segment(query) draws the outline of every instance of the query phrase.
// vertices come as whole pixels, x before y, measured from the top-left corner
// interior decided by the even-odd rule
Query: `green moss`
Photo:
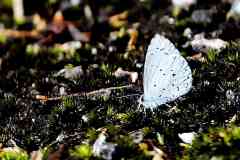
[[[190,20],[187,18],[185,19],[180,19],[176,21],[176,27],[184,27],[188,25],[186,24],[188,24]]]
[[[4,34],[0,34],[0,42],[1,44],[5,44],[7,42],[7,38]]]
[[[92,149],[90,145],[86,144],[82,144],[78,146],[73,147],[75,148],[73,149],[72,149],[69,151],[71,156],[75,158],[77,158],[85,160],[89,160],[92,155]]]
[[[209,50],[207,54],[207,58],[208,62],[211,62],[209,63],[214,62],[215,62],[218,55],[218,53],[214,50]]]
[[[198,136],[193,142],[192,146],[186,149],[186,155],[182,158],[185,160],[195,159],[196,160],[205,160],[214,159],[219,160],[217,159],[226,160],[234,160],[239,158],[240,156],[240,150],[238,149],[240,144],[240,128],[236,126],[230,126],[232,127],[224,128],[214,128],[210,129],[207,133],[204,133]]]
[[[129,117],[130,115],[126,113],[116,113],[114,116],[114,118],[120,121],[124,122],[128,122],[129,121]]]
[[[18,26],[23,25],[24,25],[25,22],[26,24],[26,20],[21,18],[22,19],[19,18],[14,20],[16,25]]]
[[[29,157],[26,152],[22,151],[18,152],[14,151],[5,151],[7,152],[3,151],[5,152],[0,152],[0,159],[3,160],[29,160]]]
[[[98,135],[97,131],[95,130],[97,129],[92,128],[88,128],[86,134],[86,138],[87,138],[92,142],[93,142],[97,139]]]
[[[62,101],[63,105],[63,106],[65,109],[70,108],[74,108],[75,106],[75,105],[74,101],[72,97],[63,97]]]
[[[225,61],[231,62],[235,63],[233,62],[240,64],[240,52],[239,54],[240,50],[240,46],[238,42],[231,42],[229,46],[224,50],[223,51],[222,53],[226,53],[224,55]]]
[[[2,0],[2,5],[3,3],[4,7],[12,8],[12,0]]]
[[[102,70],[104,75],[107,76],[111,76],[112,74],[112,70],[110,66],[108,65],[110,64],[102,64],[100,67],[101,71]]]
[[[41,49],[39,45],[35,44],[28,44],[26,47],[26,53],[28,56],[32,56],[35,55],[35,56],[39,54]]]
[[[48,146],[42,149],[41,150],[41,151],[43,155],[42,160],[48,160],[48,157],[49,155],[53,150],[51,146]]]

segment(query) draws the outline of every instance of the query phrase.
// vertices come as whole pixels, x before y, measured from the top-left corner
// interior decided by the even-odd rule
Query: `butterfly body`
[[[174,100],[180,96],[184,95],[191,89],[192,83],[192,77],[191,70],[186,60],[181,56],[179,52],[175,47],[169,40],[162,36],[156,34],[152,40],[148,48],[144,68],[144,91],[142,103],[146,108],[153,108],[160,105]]]

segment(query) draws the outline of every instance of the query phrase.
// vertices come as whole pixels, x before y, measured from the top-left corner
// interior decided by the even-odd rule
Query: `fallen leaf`
[[[101,132],[96,140],[93,145],[93,152],[94,156],[100,157],[107,160],[112,160],[112,155],[115,150],[116,144],[111,143],[107,142],[106,141],[106,129],[103,128]]]
[[[34,14],[32,18],[32,20],[36,30],[39,31],[43,31],[47,29],[47,24],[46,20],[42,18],[39,14]]]
[[[43,153],[39,150],[35,151],[33,151],[29,154],[31,155],[31,160],[42,160],[43,156]]]
[[[200,34],[199,35],[195,35],[193,39],[190,43],[193,49],[197,50],[204,53],[208,53],[209,50],[214,50],[218,52],[219,52],[224,48],[226,47],[228,43],[227,42],[220,39],[208,39],[204,38],[204,35]]]
[[[116,28],[120,28],[124,26],[128,23],[127,19],[128,17],[128,13],[129,12],[125,11],[119,14],[114,15],[109,18],[109,23],[112,27]]]
[[[137,42],[138,34],[138,33],[137,29],[132,29],[132,28],[128,30],[129,35],[130,37],[127,48],[127,51],[135,50],[136,48],[136,46],[135,46]]]
[[[122,77],[129,76],[130,79],[132,83],[135,83],[137,81],[138,77],[138,73],[136,72],[132,72],[126,71],[121,68],[119,68],[112,74],[116,77]]]
[[[60,145],[57,151],[54,152],[49,154],[48,156],[48,160],[60,160],[63,152],[64,152],[65,147],[64,144],[60,144]]]
[[[187,8],[191,6],[192,5],[197,3],[197,0],[172,0],[172,4],[175,6],[186,9]]]
[[[196,133],[194,132],[189,132],[187,133],[179,133],[178,135],[181,140],[185,143],[190,144],[192,144],[193,139],[196,137]]]

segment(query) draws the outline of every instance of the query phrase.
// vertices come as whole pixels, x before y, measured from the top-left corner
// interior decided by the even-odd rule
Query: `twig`
[[[1,34],[2,35],[7,37],[18,38],[33,38],[37,39],[41,38],[41,34],[38,32],[33,30],[31,31],[22,31],[16,30],[6,29],[2,29],[0,30]]]
[[[85,93],[76,93],[63,96],[55,97],[50,97],[50,98],[46,96],[42,95],[37,95],[36,98],[37,100],[46,101],[51,101],[60,100],[65,97],[71,97],[86,96],[102,95],[104,95],[104,93],[107,93],[113,90],[117,90],[126,88],[130,88],[133,86],[131,85],[126,85],[124,86],[114,87],[104,88],[97,90]]]

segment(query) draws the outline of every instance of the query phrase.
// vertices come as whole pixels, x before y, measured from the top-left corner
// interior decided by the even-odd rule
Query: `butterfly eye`
[[[173,75],[172,73],[172,76],[176,76],[175,72]]]
[[[163,73],[163,77],[164,76],[167,74]]]
[[[155,87],[158,85],[154,84],[154,88]]]

